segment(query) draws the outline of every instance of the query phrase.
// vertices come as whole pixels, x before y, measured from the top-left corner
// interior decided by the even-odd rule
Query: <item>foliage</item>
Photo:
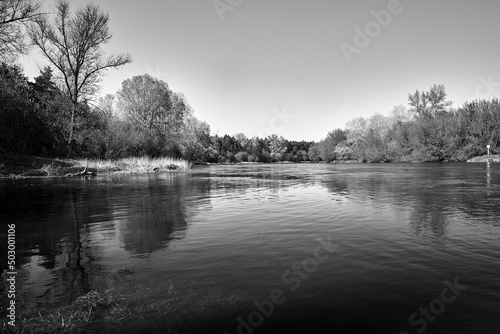
[[[152,156],[168,155],[173,156],[181,156],[191,161],[201,159],[208,144],[210,129],[207,123],[200,121],[193,115],[193,111],[184,95],[180,93],[173,93],[165,82],[146,74],[123,81],[121,90],[117,93],[118,99],[117,107],[119,110],[119,114],[123,116],[123,122],[129,125],[127,130],[134,134],[133,141],[126,146],[143,146],[142,153]]]
[[[0,62],[0,147],[3,153],[48,153],[55,154],[59,152],[59,143],[64,140],[60,130],[64,123],[64,111],[68,101],[57,89],[52,79],[50,70],[46,69],[36,78],[34,83],[29,83],[19,67],[6,65]]]
[[[446,112],[446,108],[451,105],[451,102],[446,101],[446,96],[445,89],[444,85],[438,85],[434,84],[428,92],[423,92],[419,93],[418,89],[414,94],[409,94],[408,98],[409,104],[412,108],[411,110],[421,117],[430,118],[436,117],[441,115]]]
[[[498,99],[486,100],[479,100],[467,103],[455,110],[448,109],[450,102],[446,101],[445,89],[443,85],[433,85],[429,92],[409,94],[409,111],[403,106],[397,106],[386,116],[377,114],[369,118],[356,118],[347,123],[344,139],[339,129],[329,133],[326,138],[313,146],[308,153],[312,161],[333,161],[354,159],[365,162],[414,161],[465,161],[474,156],[486,154],[486,145],[490,145],[490,152],[494,154],[499,151],[500,139],[500,104]],[[335,137],[334,132],[340,134]]]
[[[434,85],[429,92],[410,94],[409,109],[398,105],[386,115],[376,114],[368,118],[358,117],[347,123],[345,129],[334,129],[320,142],[292,141],[274,134],[263,138],[256,137],[250,138],[241,133],[233,135],[210,135],[210,125],[197,119],[185,96],[181,93],[172,92],[167,83],[147,75],[136,76],[123,82],[121,91],[100,98],[95,106],[83,100],[75,105],[70,96],[56,84],[52,68],[46,66],[31,83],[24,75],[20,67],[0,62],[0,154],[38,154],[46,156],[61,156],[66,150],[70,135],[67,126],[74,125],[70,149],[80,157],[118,161],[128,157],[147,157],[143,159],[121,160],[122,167],[128,165],[130,170],[147,171],[166,166],[151,163],[166,156],[188,162],[230,163],[263,162],[330,162],[352,160],[368,162],[411,161],[463,161],[486,153],[486,145],[490,145],[490,153],[500,153],[500,103],[498,99],[471,101],[456,109],[450,109],[443,86]],[[64,167],[47,165],[40,169],[45,174],[63,174]]]
[[[122,83],[122,87],[118,94],[118,101],[119,107],[129,122],[135,124],[138,128],[146,130],[150,132],[163,132],[165,123],[170,119],[174,117],[172,106],[172,93],[166,83],[147,74],[139,76],[135,76],[131,79],[127,79]]]

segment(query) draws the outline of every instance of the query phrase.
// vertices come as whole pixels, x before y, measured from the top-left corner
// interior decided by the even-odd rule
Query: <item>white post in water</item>
[[[489,157],[490,155],[490,145],[487,145],[488,155]]]

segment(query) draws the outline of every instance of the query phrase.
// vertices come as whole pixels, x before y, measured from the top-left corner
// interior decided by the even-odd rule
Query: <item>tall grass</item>
[[[85,159],[55,159],[31,157],[23,157],[9,156],[3,157],[0,155],[1,160],[0,167],[0,177],[46,177],[75,176],[85,176],[103,174],[107,173],[112,174],[129,174],[150,173],[166,171],[188,171],[192,168],[192,163],[185,160],[166,157],[153,158],[147,157],[132,157],[115,160]]]
[[[218,290],[190,285],[175,286],[168,279],[151,286],[143,286],[138,282],[132,283],[123,294],[113,289],[101,291],[92,291],[78,298],[69,305],[64,306],[32,309],[19,309],[15,329],[8,325],[5,319],[0,320],[0,333],[31,333],[35,334],[58,333],[139,333],[193,333],[198,332],[193,324],[208,318],[218,318],[233,319],[241,310],[241,300],[237,293],[228,294]]]
[[[81,159],[75,161],[75,166],[83,168],[87,167],[96,170],[97,172],[102,171],[119,171],[127,173],[149,173],[151,172],[175,170],[182,171],[189,171],[193,164],[185,160],[166,157],[153,158],[147,157],[131,157],[129,158],[123,158],[115,161],[105,160],[97,160]]]

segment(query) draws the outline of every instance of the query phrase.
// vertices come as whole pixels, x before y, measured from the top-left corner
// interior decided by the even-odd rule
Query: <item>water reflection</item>
[[[491,168],[489,160],[487,163],[487,171],[486,175],[487,185],[487,191],[488,189],[487,195],[490,196],[491,194],[490,187],[491,189]]]
[[[0,218],[4,222],[17,224],[18,263],[21,274],[19,282],[26,286],[26,300],[36,306],[64,304],[93,289],[115,287],[138,275],[163,275],[162,268],[177,276],[215,284],[224,280],[224,287],[269,284],[264,289],[267,294],[274,281],[280,279],[284,267],[309,255],[308,240],[320,235],[329,235],[351,247],[344,262],[335,267],[335,278],[344,271],[346,279],[338,287],[343,290],[351,277],[365,277],[366,271],[376,272],[375,265],[394,272],[403,261],[387,245],[399,244],[406,251],[414,245],[404,243],[409,239],[442,243],[457,230],[457,224],[467,226],[477,225],[479,233],[484,233],[484,226],[498,226],[500,191],[499,165],[487,165],[485,182],[484,166],[459,164],[439,165],[300,165],[222,166],[204,167],[185,174],[157,174],[114,178],[2,181],[0,185],[3,207]],[[2,256],[2,269],[6,259]]]
[[[124,249],[134,256],[145,257],[150,256],[153,252],[165,248],[172,239],[179,239],[184,237],[187,224],[188,209],[185,205],[186,187],[186,182],[174,182],[173,178],[161,179],[151,177],[144,188],[137,188],[126,194],[123,199],[119,199],[114,203],[121,206],[120,213],[125,217],[116,223]],[[196,191],[199,195],[206,194],[208,183],[200,183],[206,187],[201,187],[199,182]]]
[[[130,256],[149,257],[153,252],[166,248],[171,240],[184,238],[190,216],[197,213],[198,205],[202,205],[205,211],[209,206],[209,182],[202,180],[191,182],[189,175],[173,174],[156,174],[115,179],[71,180],[20,180],[3,184],[1,190],[5,210],[0,215],[2,221],[16,224],[17,236],[17,265],[20,270],[20,284],[24,284],[28,306],[40,306],[66,304],[83,294],[104,284],[112,285],[109,279],[127,272],[108,265],[105,260],[116,255],[125,259],[125,254],[119,255],[121,248]],[[2,256],[2,269],[7,264]]]
[[[499,169],[487,164],[486,177],[486,188],[480,176],[481,166],[466,166],[462,164],[450,164],[446,166],[426,165],[414,166],[396,165],[391,167],[389,172],[387,167],[371,166],[337,167],[328,174],[322,176],[320,184],[334,195],[334,199],[347,198],[359,204],[359,207],[368,206],[385,210],[387,206],[395,207],[397,211],[410,211],[409,224],[414,234],[423,237],[438,240],[447,235],[448,227],[451,218],[458,217],[465,224],[473,224],[479,216],[485,224],[492,223],[497,224],[496,219],[500,214],[499,206],[495,204],[500,198],[500,185],[498,181],[492,180],[492,174],[499,173]]]

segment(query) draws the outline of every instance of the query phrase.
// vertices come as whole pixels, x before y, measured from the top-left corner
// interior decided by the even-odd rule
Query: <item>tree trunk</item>
[[[193,160],[196,150],[196,148],[194,148],[191,155],[188,160],[188,162],[191,162],[189,163],[193,162]]]
[[[69,129],[68,147],[67,154],[67,158],[69,158],[71,156],[72,152],[72,145],[74,129],[74,118],[76,110],[77,104],[78,103],[74,102],[72,103],[71,118]]]

